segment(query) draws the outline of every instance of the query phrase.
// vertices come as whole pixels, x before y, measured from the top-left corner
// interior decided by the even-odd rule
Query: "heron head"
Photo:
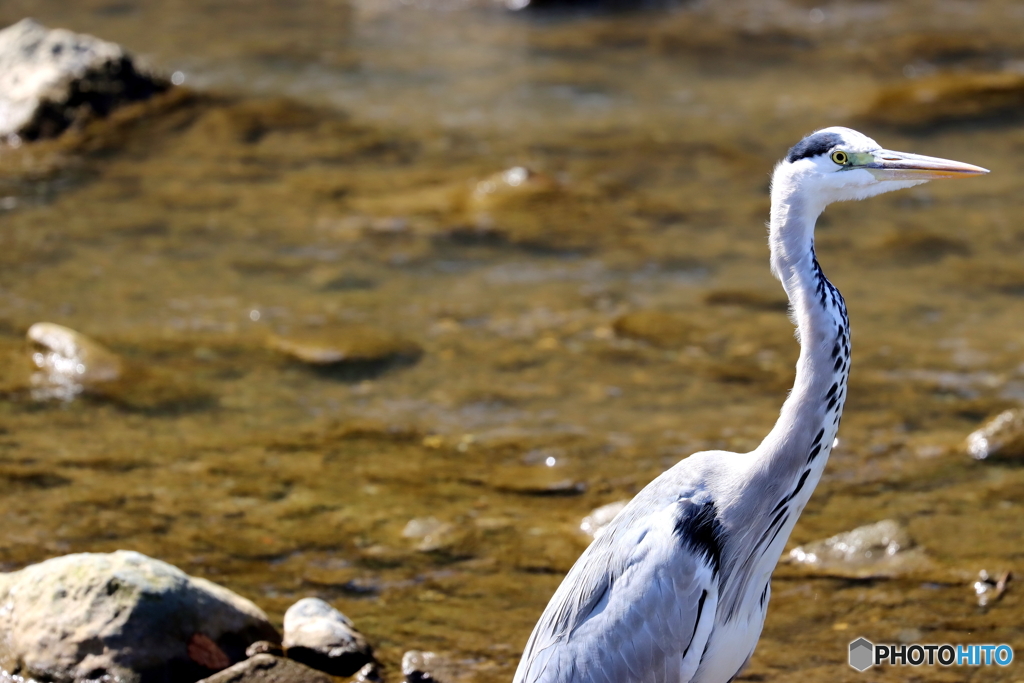
[[[773,185],[784,184],[812,195],[822,207],[836,201],[857,200],[894,190],[911,187],[933,179],[966,177],[988,173],[987,169],[955,161],[884,149],[872,139],[852,129],[841,127],[830,127],[812,133],[791,148],[785,159],[778,165]]]

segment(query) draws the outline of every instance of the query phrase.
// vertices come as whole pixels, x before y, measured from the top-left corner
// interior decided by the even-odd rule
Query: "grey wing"
[[[513,683],[687,683],[696,671],[713,625],[718,599],[717,567],[709,558],[684,545],[675,533],[679,515],[697,507],[690,499],[674,500],[651,512],[631,503],[605,533],[592,544],[575,564],[547,606],[528,643]]]

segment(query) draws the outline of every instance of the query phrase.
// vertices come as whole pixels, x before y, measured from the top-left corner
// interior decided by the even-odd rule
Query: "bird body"
[[[847,128],[819,130],[794,146],[773,173],[769,238],[772,270],[788,295],[801,349],[793,388],[772,431],[754,451],[741,454],[718,451],[698,452],[680,462],[643,488],[584,552],[558,588],[530,636],[513,683],[727,683],[748,663],[762,631],[770,595],[770,577],[794,526],[820,478],[836,438],[845,399],[850,366],[850,327],[844,299],[819,268],[814,249],[814,223],[830,202],[863,198],[942,177],[958,177],[988,172],[973,165],[883,150],[871,139]]]

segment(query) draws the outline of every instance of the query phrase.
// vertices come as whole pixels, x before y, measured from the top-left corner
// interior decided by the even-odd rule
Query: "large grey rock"
[[[259,639],[278,641],[278,635],[260,608],[229,590],[204,579],[190,576],[173,566],[135,552],[119,551],[109,554],[84,553],[55,558],[0,577],[0,669],[27,678],[63,683],[97,679],[103,676],[126,683],[166,683],[197,680],[244,658],[245,647]]]
[[[0,31],[0,136],[14,135],[27,140],[55,136],[77,121],[93,116],[104,116],[121,104],[145,99],[169,87],[169,83],[137,68],[129,54],[120,46],[91,36],[60,29],[49,29],[30,19],[24,19]]]
[[[340,676],[351,676],[367,664],[373,662],[373,652],[366,640],[355,628],[350,619],[327,603],[317,598],[304,598],[290,607],[284,615],[284,646],[288,657],[330,674]]]
[[[248,659],[203,680],[198,683],[332,683],[332,678],[326,674],[312,669],[300,663],[266,654],[258,654]]]

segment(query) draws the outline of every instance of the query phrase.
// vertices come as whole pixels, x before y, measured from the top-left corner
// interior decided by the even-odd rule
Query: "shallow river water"
[[[588,541],[578,526],[590,509],[628,497],[678,459],[706,447],[748,451],[769,430],[790,385],[797,351],[781,288],[768,271],[765,227],[771,166],[806,132],[828,125],[852,125],[889,148],[968,161],[993,170],[986,178],[930,185],[828,210],[818,227],[818,259],[849,305],[853,337],[853,375],[838,447],[790,542],[792,546],[887,518],[900,520],[931,561],[927,570],[892,579],[857,580],[808,576],[793,567],[779,568],[762,642],[741,680],[1021,681],[1021,667],[884,669],[861,675],[846,666],[847,643],[861,635],[876,642],[1009,643],[1024,657],[1023,593],[1014,583],[1000,601],[981,609],[970,586],[979,571],[1024,570],[1024,466],[972,461],[962,441],[986,417],[1024,402],[1024,138],[1020,83],[1003,95],[971,91],[980,78],[1017,78],[1024,67],[1024,4],[1005,2],[701,2],[637,13],[509,13],[483,2],[120,0],[2,0],[0,24],[27,16],[122,43],[163,70],[184,74],[184,88],[60,139],[0,150],[0,492],[0,570],[76,551],[139,550],[226,585],[257,602],[277,621],[296,598],[320,595],[350,615],[378,649],[394,680],[403,650],[436,650],[457,659],[467,681],[507,681],[542,606]],[[61,323],[101,340],[137,370],[115,391],[66,403],[32,401],[25,330],[39,320]],[[353,332],[415,343],[421,352],[316,370],[277,352],[267,339]]]

